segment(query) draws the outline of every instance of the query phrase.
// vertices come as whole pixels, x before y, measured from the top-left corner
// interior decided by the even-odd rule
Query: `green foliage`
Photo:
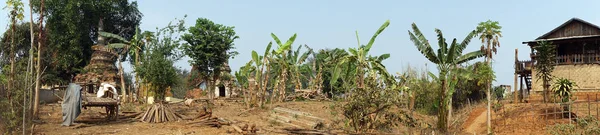
[[[24,106],[27,112],[31,111],[29,108],[30,103],[23,103],[24,98],[28,101],[33,97],[28,93],[24,95],[24,91],[30,89],[26,84],[26,69],[28,61],[27,56],[15,62],[15,80],[13,84],[13,88],[10,93],[11,99],[5,98],[6,93],[0,94],[2,98],[0,98],[0,119],[2,120],[0,125],[4,125],[6,129],[5,129],[9,134],[18,131],[23,130],[21,129],[23,114],[23,108]],[[9,71],[10,65],[1,65],[2,71]],[[2,78],[1,76],[8,76],[8,72],[1,72],[0,74],[0,78]],[[6,82],[0,81],[0,87],[7,85]]]
[[[573,124],[557,124],[550,127],[548,129],[549,134],[556,135],[572,135],[576,134],[591,135],[595,135],[600,134],[600,123],[596,117],[594,116],[587,116],[583,117],[577,118],[577,125]]]
[[[441,30],[435,29],[438,39],[438,49],[437,54],[434,52],[429,42],[424,36],[419,29],[416,24],[413,23],[412,26],[413,32],[409,31],[410,40],[414,43],[415,47],[431,62],[437,65],[439,72],[438,77],[441,83],[441,90],[439,93],[440,100],[439,100],[441,112],[438,115],[438,126],[441,130],[443,132],[447,131],[447,115],[448,111],[447,106],[453,93],[452,89],[448,90],[448,86],[455,85],[450,82],[451,85],[448,85],[447,80],[452,74],[448,74],[454,67],[458,65],[477,58],[485,56],[481,50],[475,51],[469,53],[463,54],[462,53],[473,37],[476,36],[476,30],[471,31],[463,41],[459,43],[456,39],[453,39],[449,47],[447,42],[446,44],[446,39],[444,38]]]
[[[572,96],[572,92],[576,90],[573,88],[577,87],[577,84],[574,82],[568,79],[564,78],[558,78],[554,83],[552,89],[554,93],[554,96],[559,97],[563,103],[565,102],[569,102]]]
[[[385,117],[394,114],[389,110],[393,105],[397,104],[397,100],[393,100],[399,96],[399,92],[391,89],[387,89],[370,76],[365,77],[365,87],[356,89],[350,94],[346,100],[347,103],[343,105],[343,115],[350,120],[348,123],[356,132],[371,132],[374,130],[378,130],[391,128],[395,123],[392,119],[388,119]]]
[[[142,77],[145,82],[151,84],[150,91],[155,94],[155,99],[164,99],[166,87],[173,86],[177,83],[177,72],[175,67],[173,67],[175,61],[179,60],[182,56],[177,49],[180,45],[181,39],[177,38],[179,33],[185,30],[183,20],[180,20],[177,24],[173,24],[169,23],[165,28],[158,29],[154,36],[147,45],[148,49],[147,47],[144,57],[141,58],[141,65],[135,68],[136,73],[139,73],[139,76]]]
[[[497,47],[501,47],[500,46],[499,38],[502,37],[501,31],[502,27],[503,26],[500,26],[498,21],[493,21],[489,20],[484,22],[480,22],[477,27],[476,30],[482,43],[484,43],[481,48],[487,55],[485,56],[491,59],[493,55],[492,56],[492,51],[495,55],[497,52]],[[489,48],[488,48],[484,45],[489,45]]]
[[[385,21],[371,38],[367,45],[361,45],[360,40],[358,37],[358,32],[356,32],[358,47],[356,48],[349,48],[347,54],[340,58],[338,63],[336,63],[335,68],[331,71],[331,79],[329,79],[329,85],[336,85],[341,80],[342,84],[342,88],[346,91],[351,91],[365,87],[364,86],[365,76],[374,77],[381,77],[381,80],[377,79],[377,81],[381,81],[386,83],[388,87],[392,87],[395,83],[391,81],[395,81],[392,75],[390,75],[385,67],[382,63],[383,60],[389,58],[389,54],[383,54],[379,56],[372,56],[368,53],[372,47],[377,36],[385,30],[390,24],[389,20]],[[354,129],[358,128],[357,125],[354,125]]]
[[[194,68],[205,80],[209,80],[209,76],[213,76],[213,80],[217,80],[221,73],[224,63],[228,62],[229,58],[235,57],[239,53],[231,50],[235,49],[233,41],[239,37],[236,34],[233,26],[225,26],[221,24],[217,24],[206,18],[198,18],[195,25],[188,29],[189,33],[182,36],[182,39],[186,41],[186,44],[183,44],[182,48],[185,54],[191,58],[190,62]],[[213,93],[214,82],[208,86],[209,92]]]
[[[235,48],[233,43],[235,39],[239,38],[234,31],[234,27],[230,26],[225,26],[221,24],[217,24],[205,18],[199,18],[196,20],[196,24],[188,29],[189,34],[184,34],[181,38],[188,43],[183,44],[182,48],[185,54],[191,58],[190,62],[197,70],[205,75],[211,75],[218,72],[223,64],[230,58],[235,56],[238,53],[230,50],[236,49]]]
[[[504,96],[504,94],[506,90],[502,87],[496,86],[498,87],[494,87],[492,93],[493,95],[492,96],[497,100],[502,100]]]
[[[24,6],[21,0],[7,0],[6,3],[6,7],[2,8],[10,10],[9,17],[10,15],[12,21],[13,19],[16,23],[16,20],[23,20],[24,16],[23,11],[24,13],[23,6]]]
[[[575,125],[571,124],[557,124],[547,129],[549,129],[549,134],[556,135],[571,135],[575,134]]]
[[[344,84],[344,78],[340,78],[334,81],[337,83],[331,83],[333,78],[333,72],[336,66],[345,56],[349,55],[348,52],[343,49],[336,48],[334,49],[322,49],[317,52],[313,53],[313,57],[309,58],[307,64],[314,63],[316,64],[313,70],[315,73],[313,73],[315,78],[316,78],[318,74],[316,72],[319,70],[321,71],[321,82],[316,82],[315,86],[316,85],[320,84],[324,87],[322,88],[323,92],[329,94],[329,96],[336,95],[343,93],[346,90],[342,88],[342,84]],[[342,71],[348,71],[346,72],[341,72],[339,76],[348,77],[352,75],[354,68],[350,68]],[[349,81],[345,83],[350,83]]]
[[[48,65],[43,78],[47,83],[51,79],[58,83],[68,82],[71,75],[81,72],[84,66],[88,64],[93,52],[91,48],[97,41],[99,20],[103,20],[104,31],[110,33],[114,33],[126,39],[131,39],[136,30],[135,27],[139,25],[143,14],[138,9],[138,5],[136,1],[130,2],[127,0],[106,0],[90,2],[86,2],[67,0],[44,1],[45,33],[46,39],[43,44],[43,65]],[[32,0],[33,8],[34,12],[40,12],[40,0]]]
[[[27,60],[29,56],[29,50],[31,46],[29,23],[17,23],[19,24],[15,24],[15,34],[14,39],[15,37],[14,46],[14,53],[16,54],[15,59],[15,61],[19,61],[23,59]],[[14,28],[10,27],[4,33],[0,39],[0,65],[9,65],[9,56],[10,52],[12,31],[13,29]],[[34,32],[38,33],[38,30],[34,28]],[[38,40],[34,40],[35,43]]]
[[[177,71],[177,77],[175,85],[171,88],[172,94],[173,92],[173,97],[182,99],[186,96],[186,92],[189,90],[193,89],[193,87],[188,87],[191,85],[187,84],[191,82],[187,80],[186,80],[190,74],[191,73],[187,70],[183,69],[176,69]]]
[[[542,79],[543,82],[544,98],[545,100],[547,96],[546,93],[547,93],[549,84],[553,77],[552,72],[554,69],[556,51],[554,47],[557,47],[550,42],[542,41],[540,41],[533,48],[536,52],[536,61],[535,68],[538,72],[537,71],[536,76],[538,79]]]

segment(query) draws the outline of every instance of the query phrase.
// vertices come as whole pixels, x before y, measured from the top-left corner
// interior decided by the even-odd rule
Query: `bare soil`
[[[228,134],[234,130],[229,126],[223,126],[219,128],[202,126],[198,127],[194,127],[186,124],[186,121],[161,123],[156,124],[152,123],[145,123],[133,118],[121,119],[114,121],[109,121],[105,119],[104,108],[94,108],[82,109],[82,113],[76,120],[77,125],[66,127],[60,125],[62,121],[60,104],[48,104],[41,107],[40,118],[44,123],[36,126],[34,134],[62,135],[73,134],[124,134],[128,135],[139,134],[167,135],[174,134]],[[324,123],[329,124],[334,117],[329,110],[330,102],[315,102],[311,101],[301,102],[290,102],[274,104],[262,109],[258,109],[246,110],[242,103],[234,100],[218,100],[214,102],[213,116],[248,124],[254,124],[260,129],[259,133],[274,134],[280,134],[271,131],[289,126],[275,122],[267,119],[273,107],[282,107],[294,110],[306,112],[310,113],[314,116],[325,119]],[[175,110],[193,110],[201,108],[205,104],[197,103],[192,107],[185,106],[183,103],[178,103],[169,105]],[[193,113],[188,113],[185,115],[193,115]],[[135,110],[139,110],[143,109],[139,107]]]

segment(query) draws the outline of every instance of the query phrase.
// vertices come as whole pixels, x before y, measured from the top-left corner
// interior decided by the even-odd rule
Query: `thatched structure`
[[[118,69],[115,64],[119,55],[111,49],[106,47],[106,42],[104,37],[98,34],[98,41],[96,45],[92,46],[93,53],[90,62],[84,69],[86,72],[82,74],[76,75],[76,81],[82,83],[89,83],[98,84],[102,82],[105,82],[116,86],[116,82],[121,79],[118,75]],[[98,31],[103,31],[102,19],[101,21],[100,19]]]

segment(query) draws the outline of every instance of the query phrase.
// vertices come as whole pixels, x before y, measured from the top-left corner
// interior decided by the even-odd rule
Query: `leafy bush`
[[[347,103],[342,106],[343,110],[342,114],[348,119],[347,124],[352,127],[355,131],[360,132],[371,132],[375,130],[389,130],[392,126],[396,124],[397,119],[393,118],[396,114],[390,111],[391,106],[392,107],[399,102],[396,97],[399,97],[399,92],[392,89],[388,89],[383,87],[380,82],[378,82],[372,77],[366,77],[365,80],[365,87],[356,89],[350,93],[347,99],[346,98]]]

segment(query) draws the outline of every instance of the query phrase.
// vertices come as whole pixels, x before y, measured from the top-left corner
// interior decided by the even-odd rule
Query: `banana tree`
[[[250,98],[251,100],[250,93],[251,93],[249,90],[251,86],[251,85],[248,80],[251,76],[251,75],[255,70],[256,68],[252,66],[252,61],[249,61],[249,62],[245,64],[245,66],[240,67],[240,69],[238,71],[234,72],[235,77],[240,89],[244,94],[244,99],[248,108],[252,107],[251,106],[251,103]]]
[[[136,28],[136,32],[132,39],[128,40],[116,34],[100,31],[98,34],[105,37],[117,39],[123,43],[115,43],[109,44],[105,47],[112,49],[122,49],[120,53],[119,54],[119,73],[121,80],[121,87],[122,97],[124,98],[123,102],[127,102],[127,98],[124,97],[126,96],[125,83],[123,73],[122,61],[127,57],[128,53],[132,53],[135,57],[136,64],[137,63],[139,63],[139,58],[140,54],[143,50],[144,43],[142,40],[144,39],[144,35],[141,33],[139,28]],[[137,76],[136,74],[136,78],[138,78]],[[135,81],[138,82],[138,80]]]
[[[267,88],[269,74],[265,74],[264,69],[267,68],[266,71],[268,73],[270,69],[269,62],[269,55],[270,55],[269,51],[270,51],[272,46],[272,42],[270,42],[267,46],[264,55],[260,56],[257,52],[253,50],[252,53],[252,62],[254,62],[254,65],[256,69],[261,69],[256,72],[255,73],[255,80],[258,81],[258,85],[256,90],[255,97],[258,101],[259,107],[262,107],[264,103],[264,95]],[[264,77],[262,76],[265,75]]]
[[[457,65],[461,64],[474,59],[481,57],[483,57],[485,53],[480,50],[462,54],[464,50],[471,40],[477,34],[475,30],[471,31],[463,41],[459,42],[454,38],[449,47],[447,42],[446,44],[446,39],[444,38],[441,30],[435,29],[438,39],[438,49],[436,54],[433,50],[429,42],[424,36],[418,28],[416,24],[413,23],[412,25],[413,33],[409,30],[408,32],[411,40],[419,51],[432,63],[437,64],[437,68],[439,72],[438,78],[441,82],[440,101],[440,112],[438,115],[438,126],[442,132],[446,132],[448,127],[447,123],[449,96],[450,98],[452,93],[448,93],[448,87],[447,78],[449,71]]]
[[[369,52],[374,43],[377,36],[381,33],[388,27],[390,22],[388,20],[379,28],[366,45],[361,45],[359,37],[356,31],[356,36],[358,44],[358,48],[349,48],[348,52],[351,54],[341,58],[340,62],[336,65],[330,84],[336,84],[337,80],[340,76],[342,69],[350,67],[356,67],[353,74],[357,76],[355,76],[356,83],[358,88],[362,88],[364,84],[365,71],[377,72],[383,75],[387,76],[387,71],[384,71],[385,67],[381,64],[381,60],[389,58],[389,54],[384,54],[380,56],[374,57],[369,56]],[[355,64],[355,66],[349,66],[349,64]],[[346,71],[350,71],[347,68]],[[350,75],[349,73],[345,75]],[[377,68],[370,68],[375,67]]]
[[[287,79],[289,72],[289,68],[291,65],[287,60],[287,54],[289,49],[290,51],[292,45],[295,40],[297,35],[295,34],[291,37],[284,43],[283,44],[275,34],[271,33],[272,38],[274,39],[278,46],[278,48],[272,52],[277,58],[275,59],[278,67],[279,67],[279,74],[278,78],[276,82],[276,85],[278,85],[279,97],[279,101],[281,102],[285,99],[286,91],[285,93]],[[271,99],[273,99],[273,95],[272,93]]]
[[[299,46],[295,51],[289,50],[288,53],[288,64],[291,65],[290,69],[290,75],[293,75],[290,77],[294,79],[295,87],[295,89],[301,89],[302,87],[301,78],[303,78],[303,77],[300,72],[300,68],[305,61],[312,52],[313,51],[309,49],[311,48],[308,48],[309,50],[301,54],[300,53],[302,46]]]

